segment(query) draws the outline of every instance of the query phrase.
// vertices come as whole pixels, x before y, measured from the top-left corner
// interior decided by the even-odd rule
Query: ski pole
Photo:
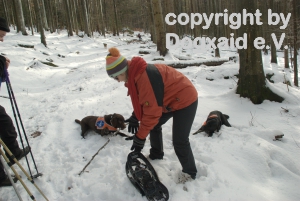
[[[25,190],[26,190],[29,195],[31,199],[35,201],[35,199],[31,192],[30,191],[27,187],[26,185],[20,177],[19,174],[18,174],[13,166],[10,166],[10,167],[16,176],[23,186]],[[2,150],[3,149],[0,149],[0,153],[4,158],[8,165],[10,165],[10,162],[8,158],[7,158]]]
[[[83,169],[78,175],[80,176],[84,171],[87,167],[92,161],[97,154],[110,142],[110,138],[108,138],[107,142],[94,154],[92,158]],[[113,137],[114,136],[118,133],[120,129],[119,129],[113,133]]]
[[[28,138],[27,137],[23,124],[20,114],[17,104],[12,88],[8,74],[7,70],[5,70],[6,82],[8,92],[12,108],[14,115],[15,120],[20,138],[21,143],[24,150],[24,145],[20,130],[16,115],[15,109],[15,107],[19,118],[19,119],[23,132],[24,136],[28,146],[29,146]],[[35,178],[42,175],[43,174],[39,173],[31,150],[30,148],[30,154],[33,162],[37,173],[35,176],[32,176],[32,175],[28,160],[26,155],[25,157],[27,164],[29,172],[32,178]]]
[[[32,177],[26,172],[22,166],[11,152],[2,140],[0,138],[0,143],[11,158],[13,158],[14,161],[19,167],[27,177],[29,181],[33,184],[43,197],[48,201],[50,201],[47,198],[35,183]],[[18,174],[12,166],[11,162],[9,160],[4,154],[1,148],[0,151],[7,163],[11,168],[14,172],[16,176],[20,181],[26,190],[28,189]],[[30,192],[29,190],[26,192],[28,192],[32,199],[33,200],[35,200],[33,196]]]
[[[20,201],[23,201],[16,187],[16,185],[15,185],[13,180],[9,172],[7,165],[2,157],[0,157],[0,161],[2,164],[9,179],[12,184],[15,191]]]

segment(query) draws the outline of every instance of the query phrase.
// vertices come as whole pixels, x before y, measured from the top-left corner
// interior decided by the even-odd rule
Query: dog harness
[[[212,115],[210,115],[207,119],[217,118],[218,116],[214,114]],[[207,122],[206,121],[202,124],[205,125],[206,125]]]
[[[110,131],[116,131],[117,129],[109,124],[105,122],[105,121],[104,117],[98,117],[96,121],[95,125],[97,128],[97,129],[101,130],[106,128]]]

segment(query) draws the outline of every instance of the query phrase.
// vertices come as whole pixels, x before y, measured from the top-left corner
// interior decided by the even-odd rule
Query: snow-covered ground
[[[9,69],[10,79],[30,145],[39,171],[43,176],[36,178],[35,182],[50,201],[61,201],[78,200],[83,201],[116,200],[145,200],[130,182],[125,173],[125,164],[132,143],[119,136],[102,137],[90,131],[84,140],[80,135],[80,127],[73,119],[81,119],[88,115],[101,115],[119,113],[128,118],[132,111],[132,106],[125,87],[107,76],[105,68],[105,58],[108,52],[103,43],[110,47],[116,46],[127,59],[137,56],[140,49],[147,49],[152,53],[141,56],[149,62],[160,57],[156,50],[155,44],[149,41],[149,35],[143,35],[143,44],[137,41],[128,43],[137,36],[103,37],[95,34],[93,38],[67,37],[65,30],[58,34],[46,33],[48,49],[42,45],[38,34],[31,36],[23,36],[12,30],[0,45],[0,51],[12,60]],[[278,65],[270,64],[268,56],[263,55],[265,73],[274,73],[273,79],[274,83],[267,83],[270,88],[286,100],[282,103],[266,101],[259,105],[254,105],[250,101],[235,94],[238,79],[234,75],[238,74],[239,64],[231,61],[219,66],[193,66],[179,70],[190,79],[198,91],[199,103],[195,120],[192,129],[192,133],[200,128],[210,111],[218,110],[230,116],[229,121],[232,127],[223,126],[220,132],[210,138],[201,133],[197,135],[191,135],[190,140],[198,171],[196,180],[182,184],[176,184],[178,174],[181,170],[181,166],[174,152],[171,139],[172,119],[163,126],[164,160],[150,161],[162,182],[168,188],[171,201],[193,200],[210,201],[254,201],[296,201],[300,200],[299,186],[300,182],[300,106],[300,97],[299,88],[282,84],[286,78],[293,83],[293,73],[284,69],[282,52],[278,52]],[[174,49],[165,57],[166,61],[181,59],[213,59],[212,54],[209,50],[205,53],[197,53],[197,50],[188,50]],[[0,201],[19,200],[12,187],[0,188]],[[26,178],[20,169],[14,165],[37,200],[44,200],[41,194]],[[83,174],[77,175],[109,138],[111,140],[94,159]],[[13,118],[9,99],[0,97],[0,104],[6,108],[8,114]],[[24,201],[31,199],[19,181],[16,185]],[[236,51],[221,51],[221,57],[237,56]],[[146,157],[149,153],[150,144],[148,139],[142,152]],[[8,96],[5,83],[2,83],[0,96]],[[273,141],[274,136],[284,134],[282,141]],[[43,133],[34,139],[30,134],[36,131]],[[53,67],[41,62],[51,62],[59,67]],[[17,45],[34,45],[34,48],[25,48]],[[24,159],[19,162],[28,170]],[[30,161],[32,172],[36,173],[33,165]]]

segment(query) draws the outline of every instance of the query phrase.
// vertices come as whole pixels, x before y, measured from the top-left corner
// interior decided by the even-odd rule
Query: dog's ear
[[[224,113],[221,117],[222,124],[223,124],[228,127],[231,127],[230,123],[228,121],[229,116],[228,115],[224,115]]]
[[[222,115],[227,119],[229,119],[229,116],[225,114]]]
[[[117,127],[122,129],[122,130],[126,128],[126,126],[124,122],[125,122],[125,120],[122,115],[122,118],[118,118],[117,123],[118,121],[117,126]]]
[[[118,121],[116,117],[114,116],[113,115],[110,121],[112,126],[116,128],[117,128],[117,121]]]
[[[124,123],[125,120],[123,116],[119,114],[114,113],[113,116],[113,117],[111,121],[112,126],[116,128],[121,128],[122,130],[127,127],[126,126]]]

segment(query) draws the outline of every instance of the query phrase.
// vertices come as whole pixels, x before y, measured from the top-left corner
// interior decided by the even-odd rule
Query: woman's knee
[[[190,143],[188,139],[184,140],[173,140],[173,145],[175,149],[182,149],[186,148],[190,146]]]

